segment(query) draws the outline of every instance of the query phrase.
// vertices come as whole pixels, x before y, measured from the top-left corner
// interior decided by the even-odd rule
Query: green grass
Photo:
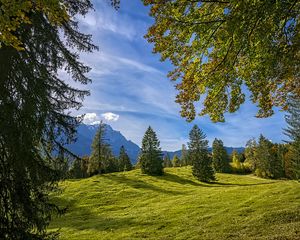
[[[191,169],[187,167],[180,168],[166,169],[166,175],[159,177],[153,177],[141,174],[139,170],[122,173],[109,174],[80,180],[69,180],[61,183],[62,193],[52,196],[54,201],[61,206],[67,207],[67,212],[63,216],[55,218],[50,226],[50,231],[60,229],[62,239],[70,240],[75,239],[164,239],[207,239],[211,240],[222,239],[263,239],[284,240],[289,239],[293,240],[300,239],[300,182],[293,181],[260,179],[252,175],[217,174],[218,183],[206,184],[196,181],[191,174]]]

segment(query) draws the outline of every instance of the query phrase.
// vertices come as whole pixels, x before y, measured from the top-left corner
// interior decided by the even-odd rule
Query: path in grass
[[[69,180],[60,184],[64,192],[53,196],[53,200],[61,206],[67,207],[67,213],[61,217],[56,217],[50,226],[50,231],[60,229],[62,239],[70,240],[75,239],[164,239],[207,239],[211,240],[220,239],[247,239],[300,240],[300,183],[295,181],[273,180],[267,180],[248,175],[217,174],[218,182],[213,184],[203,184],[194,179],[189,167],[166,169],[166,175],[159,177],[153,177],[144,175],[138,170],[122,173],[109,174],[80,180]]]

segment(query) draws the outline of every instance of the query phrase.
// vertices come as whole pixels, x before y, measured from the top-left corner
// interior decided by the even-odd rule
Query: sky
[[[144,37],[153,20],[148,14],[149,8],[144,6],[140,0],[122,0],[118,12],[110,6],[109,1],[101,0],[94,0],[94,10],[84,17],[78,17],[81,32],[92,34],[94,43],[99,47],[99,51],[81,54],[81,61],[85,63],[92,68],[88,76],[92,79],[92,83],[86,86],[79,87],[90,90],[91,95],[85,98],[82,109],[72,113],[77,115],[85,114],[84,124],[94,124],[102,120],[112,126],[115,130],[119,131],[128,139],[141,146],[143,136],[149,124],[155,131],[160,141],[163,150],[173,151],[181,149],[182,144],[187,144],[189,132],[195,123],[204,131],[211,146],[214,138],[222,139],[226,147],[243,147],[250,138],[257,138],[261,133],[274,142],[281,142],[285,137],[281,131],[286,125],[284,119],[284,113],[277,110],[272,117],[265,119],[256,118],[257,107],[248,100],[237,112],[225,115],[226,123],[212,123],[208,116],[197,117],[193,122],[189,123],[179,115],[180,107],[175,101],[176,91],[173,83],[167,77],[168,71],[172,70],[172,65],[168,62],[161,62],[159,54],[152,54],[152,46]],[[196,103],[198,111],[201,107],[200,103]]]

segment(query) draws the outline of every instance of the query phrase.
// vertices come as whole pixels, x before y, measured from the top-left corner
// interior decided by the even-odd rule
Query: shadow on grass
[[[115,175],[105,174],[101,176],[104,177],[112,181],[116,182],[120,184],[125,184],[137,189],[142,189],[154,191],[159,193],[176,195],[180,194],[184,194],[182,192],[178,191],[169,190],[158,187],[154,185],[141,180],[133,180],[125,176],[119,175]]]
[[[52,231],[52,229],[60,229],[59,232],[63,232],[62,228],[67,228],[74,229],[74,233],[81,230],[86,230],[109,231],[113,231],[119,229],[128,228],[129,226],[133,226],[137,224],[137,222],[133,220],[133,218],[125,216],[116,218],[109,217],[109,215],[101,216],[102,211],[99,210],[99,215],[97,211],[91,211],[91,207],[84,205],[80,205],[74,200],[67,200],[63,198],[59,197],[52,197],[52,201],[56,204],[61,208],[65,208],[66,210],[64,214],[56,216],[55,219],[50,226],[49,231]]]
[[[168,181],[181,184],[185,184],[189,185],[205,187],[226,187],[245,186],[253,186],[269,184],[273,184],[276,182],[268,182],[243,184],[236,183],[232,183],[218,182],[218,181],[206,183],[195,180],[195,181],[190,180],[179,176],[174,174],[168,173],[166,173],[162,176],[156,176],[156,178],[158,178],[162,180]]]

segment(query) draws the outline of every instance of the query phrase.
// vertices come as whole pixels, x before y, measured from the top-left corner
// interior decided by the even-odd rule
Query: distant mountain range
[[[132,162],[132,163],[136,163],[140,149],[138,145],[131,141],[126,139],[119,131],[115,131],[109,124],[105,124],[105,128],[106,132],[104,137],[106,142],[111,146],[112,151],[115,156],[118,156],[119,154],[120,147],[123,145]],[[90,125],[80,124],[77,130],[77,141],[67,146],[68,149],[77,155],[82,157],[83,156],[91,154],[91,145],[94,137],[99,126],[100,125]],[[181,157],[181,150],[176,151],[163,151],[163,155],[168,154],[172,159],[175,154],[179,157]],[[234,150],[241,152],[245,151],[243,147],[234,148],[230,147],[225,147],[229,155]],[[209,150],[211,151],[211,147]]]

